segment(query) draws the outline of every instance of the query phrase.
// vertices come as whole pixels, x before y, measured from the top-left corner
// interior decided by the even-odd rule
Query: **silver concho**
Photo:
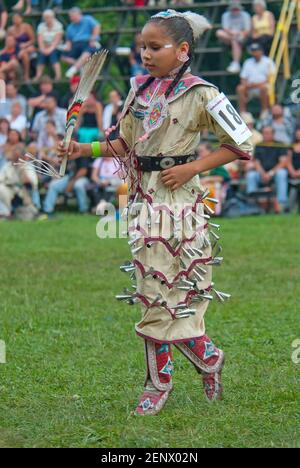
[[[160,167],[164,169],[167,169],[173,167],[175,164],[175,162],[173,158],[169,157],[164,157],[160,162]]]
[[[187,163],[191,162],[195,160],[195,157],[196,156],[192,155],[188,157],[186,161]]]

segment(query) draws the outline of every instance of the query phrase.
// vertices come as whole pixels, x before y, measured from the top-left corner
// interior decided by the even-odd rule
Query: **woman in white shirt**
[[[37,73],[35,79],[37,82],[42,76],[46,63],[49,63],[53,67],[55,75],[55,79],[59,80],[61,76],[60,53],[58,47],[62,40],[63,34],[63,26],[55,17],[54,11],[49,9],[44,11],[43,16],[43,22],[39,24],[37,31],[38,37],[39,56],[38,58]]]
[[[25,116],[24,116],[22,112],[22,108],[21,104],[17,101],[14,101],[12,105],[11,110],[11,114],[7,116],[7,119],[10,125],[10,129],[15,130],[17,130],[21,135],[23,140],[25,139],[26,135],[27,124],[27,120]]]

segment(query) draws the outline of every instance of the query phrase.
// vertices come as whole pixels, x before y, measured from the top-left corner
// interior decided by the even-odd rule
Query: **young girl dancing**
[[[213,85],[192,74],[190,68],[193,58],[195,42],[210,25],[204,17],[190,12],[180,13],[173,10],[167,10],[152,16],[142,30],[142,62],[149,71],[149,75],[132,78],[131,87],[120,121],[120,138],[110,141],[109,134],[117,128],[113,127],[106,132],[107,140],[102,143],[82,144],[72,141],[67,151],[70,160],[80,156],[94,157],[107,156],[116,157],[126,170],[129,190],[129,202],[127,210],[129,242],[132,252],[133,260],[121,266],[121,270],[129,273],[134,283],[132,291],[126,289],[117,298],[131,304],[140,303],[142,308],[142,319],[136,326],[136,333],[144,340],[147,366],[145,386],[135,413],[142,415],[157,414],[166,402],[172,390],[173,361],[171,348],[173,344],[191,362],[202,377],[206,397],[210,402],[219,399],[222,393],[221,374],[224,363],[224,353],[216,347],[205,333],[204,315],[211,300],[215,297],[222,302],[230,296],[217,290],[212,282],[212,266],[221,264],[220,248],[217,244],[219,226],[209,221],[213,211],[210,204],[217,203],[200,184],[199,174],[230,162],[238,158],[246,160],[251,158],[250,131],[224,95]],[[220,148],[198,161],[195,153],[199,142],[199,134],[206,129],[214,133],[220,141]],[[60,157],[65,156],[66,151],[61,144],[59,150]]]

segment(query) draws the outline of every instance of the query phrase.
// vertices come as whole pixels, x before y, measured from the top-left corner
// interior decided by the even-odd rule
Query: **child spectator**
[[[56,126],[57,133],[64,134],[66,122],[66,110],[58,107],[56,98],[53,96],[49,96],[45,98],[44,105],[44,110],[36,114],[33,122],[32,129],[32,133],[36,135],[38,144],[40,147],[40,142],[44,139],[46,131],[46,125],[49,120],[54,121]]]
[[[111,158],[99,158],[94,161],[91,179],[91,182],[88,187],[88,193],[91,199],[92,205],[92,211],[95,212],[99,209],[99,202],[104,212],[106,203],[112,202],[116,195],[116,191],[119,186],[123,184],[121,179],[118,174],[118,170],[115,161]]]
[[[243,48],[243,46],[246,42],[251,32],[251,18],[249,14],[244,11],[239,1],[232,0],[228,10],[222,16],[222,29],[218,30],[216,34],[220,41],[231,46],[232,52],[233,60],[227,69],[227,71],[234,74],[240,72],[241,67],[240,65]]]
[[[5,81],[14,80],[16,79],[17,73],[19,66],[18,58],[19,48],[14,37],[10,34],[7,34],[5,41],[5,47],[0,52],[0,79],[4,79]]]
[[[35,41],[35,33],[32,26],[25,22],[21,14],[15,13],[12,18],[13,24],[9,29],[8,27],[8,33],[13,35],[16,41],[19,50],[17,56],[18,56],[18,60],[22,63],[24,71],[24,80],[27,81],[30,79],[30,62],[32,55],[37,51],[34,45]]]
[[[37,32],[38,36],[39,55],[38,58],[37,73],[35,77],[36,81],[40,80],[44,70],[45,65],[47,62],[54,68],[55,78],[58,81],[61,77],[60,53],[57,48],[61,43],[63,36],[63,26],[55,17],[54,11],[49,9],[44,11],[43,16],[44,21],[39,24]]]
[[[249,100],[255,97],[260,99],[261,105],[261,118],[264,118],[267,114],[270,105],[269,96],[269,78],[275,71],[275,63],[270,58],[265,56],[261,45],[257,43],[253,43],[249,48],[252,57],[246,60],[243,66],[241,74],[241,82],[237,89],[239,97],[240,112],[247,112],[247,104]]]
[[[79,7],[73,7],[69,12],[71,23],[67,28],[66,33],[66,42],[63,53],[62,60],[72,66],[67,70],[66,75],[69,78],[78,73],[82,66],[92,53],[94,53],[100,45],[99,43],[100,25],[91,15],[83,15]]]

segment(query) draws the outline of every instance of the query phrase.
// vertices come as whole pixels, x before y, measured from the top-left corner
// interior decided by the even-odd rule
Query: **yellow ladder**
[[[287,80],[291,78],[290,62],[289,57],[289,33],[295,13],[296,11],[297,19],[297,26],[300,31],[300,0],[284,0],[279,20],[278,21],[276,30],[271,49],[269,57],[274,60],[276,65],[275,72],[271,74],[269,78],[270,90],[270,104],[274,105],[276,101],[276,83],[282,61],[283,62],[284,74],[284,78]]]

